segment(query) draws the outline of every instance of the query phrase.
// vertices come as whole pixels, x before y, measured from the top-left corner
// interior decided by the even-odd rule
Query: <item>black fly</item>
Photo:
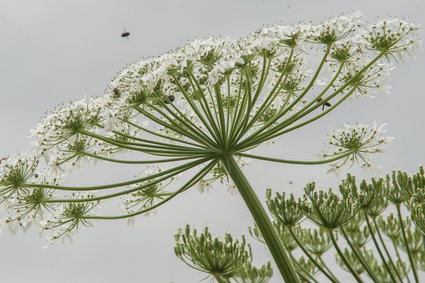
[[[167,104],[171,103],[175,100],[175,96],[174,95],[170,95],[168,96],[164,99],[164,103]]]
[[[328,102],[325,102],[322,106],[322,111],[324,111],[325,107],[325,106],[329,107],[333,106]],[[319,103],[324,100],[322,98],[318,98],[316,102]]]
[[[130,35],[131,34],[124,29],[124,31],[121,35],[121,37],[126,38],[128,38]]]

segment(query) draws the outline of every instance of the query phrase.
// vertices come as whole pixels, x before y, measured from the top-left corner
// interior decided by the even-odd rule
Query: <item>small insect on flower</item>
[[[328,102],[325,102],[322,106],[322,112],[323,110],[324,112],[325,106],[329,107],[333,106]],[[324,100],[322,98],[318,98],[316,102],[317,103],[319,103]]]
[[[120,96],[120,94],[121,94],[119,89],[117,88],[115,88],[112,90],[114,95],[116,96]]]
[[[170,95],[168,96],[164,99],[164,103],[167,104],[171,103],[175,100],[175,96],[174,95]]]
[[[121,35],[121,37],[126,38],[128,38],[130,35],[131,34],[124,29],[124,31]]]

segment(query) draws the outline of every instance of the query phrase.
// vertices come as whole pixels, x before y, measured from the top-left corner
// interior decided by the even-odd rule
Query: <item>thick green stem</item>
[[[276,263],[285,282],[300,282],[300,281],[290,259],[288,253],[284,247],[276,231],[265,210],[251,186],[243,173],[240,169],[239,166],[231,155],[224,155],[221,160],[240,193],[252,215]]]

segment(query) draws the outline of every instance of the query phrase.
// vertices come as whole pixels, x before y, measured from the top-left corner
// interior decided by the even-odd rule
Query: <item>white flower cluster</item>
[[[53,198],[54,190],[31,186],[34,184],[40,184],[48,186],[57,184],[62,180],[62,175],[54,173],[48,168],[40,168],[39,163],[36,157],[28,154],[12,155],[5,159],[0,164],[0,203],[2,203],[7,215],[3,219],[1,225],[7,226],[13,234],[20,226],[24,232],[33,224],[38,225],[45,215],[51,213],[51,206],[44,201]]]
[[[387,125],[385,124],[379,125],[379,127],[375,121],[371,124],[353,124],[355,125],[344,124],[343,127],[331,132],[328,136],[328,143],[331,147],[335,148],[333,152],[324,154],[323,157],[327,159],[340,156],[345,156],[342,160],[331,164],[330,172],[336,171],[346,164],[352,165],[356,162],[362,163],[362,166],[371,167],[372,165],[368,158],[369,154],[379,153],[383,152],[386,145],[390,143],[395,138],[391,137],[385,137],[382,135],[386,132],[383,128]]]
[[[37,137],[36,145],[38,153],[46,156],[50,165],[57,166],[69,161],[73,165],[79,164],[75,160],[81,157],[81,151],[89,149],[96,154],[105,153],[114,153],[115,147],[96,138],[84,136],[83,131],[108,136],[115,130],[136,136],[139,130],[122,122],[129,118],[145,121],[153,119],[133,110],[134,106],[140,107],[161,121],[168,120],[155,112],[152,107],[162,108],[164,102],[171,104],[201,129],[205,129],[204,123],[194,111],[192,103],[198,104],[200,100],[205,99],[205,107],[210,107],[211,114],[219,107],[217,99],[221,99],[225,111],[236,111],[232,108],[242,104],[240,93],[248,83],[253,89],[257,88],[263,94],[256,98],[256,108],[265,101],[271,101],[267,108],[278,109],[291,105],[287,112],[288,116],[294,109],[301,109],[305,103],[316,97],[309,97],[304,93],[311,88],[308,79],[312,77],[311,62],[305,62],[307,58],[311,58],[323,51],[322,45],[331,47],[325,66],[334,69],[338,66],[345,67],[333,77],[323,80],[331,83],[321,89],[340,89],[340,93],[362,96],[367,96],[378,90],[390,90],[384,83],[394,66],[379,59],[376,63],[369,65],[379,51],[387,57],[402,57],[413,52],[421,42],[417,37],[418,27],[398,19],[383,21],[365,28],[361,14],[357,13],[343,15],[317,25],[312,24],[291,26],[279,25],[268,26],[237,41],[228,39],[214,38],[192,41],[183,47],[155,58],[149,58],[129,65],[112,81],[105,96],[94,98],[86,98],[64,106],[50,114],[32,131],[32,135]],[[156,125],[155,129],[183,140],[183,135],[164,125]],[[273,102],[267,95],[266,89],[275,89]],[[258,125],[263,125],[267,113],[261,113]],[[304,96],[298,103],[292,103],[299,95]],[[219,91],[222,97],[216,99],[214,91]],[[281,120],[287,116],[282,115]]]
[[[98,135],[102,135],[106,137],[112,137],[117,136],[111,130],[119,130],[130,135],[129,127],[120,120],[125,113],[126,106],[124,105],[124,101],[112,101],[110,97],[106,96],[98,97],[84,98],[78,101],[62,106],[50,113],[44,118],[43,122],[39,123],[35,129],[31,130],[31,137],[37,138],[34,143],[36,155],[43,157],[48,165],[56,169],[63,164],[70,165],[65,169],[68,169],[78,165],[79,158],[84,157],[84,152],[89,150],[93,154],[107,154],[116,152],[116,146],[85,134],[89,130],[91,134]],[[131,134],[136,135],[135,129],[133,129]]]
[[[61,238],[65,239],[66,238],[72,240],[73,233],[81,226],[92,226],[91,221],[83,217],[85,217],[94,215],[93,208],[99,208],[100,201],[92,200],[95,196],[93,193],[72,193],[66,197],[71,202],[56,204],[49,214],[42,219],[39,223],[43,231],[50,231],[46,238],[49,244],[53,243],[54,240]],[[76,202],[72,202],[73,199]]]
[[[388,56],[392,56],[397,59],[403,61],[407,55],[410,56],[415,57],[416,53],[422,49],[421,45],[422,41],[419,37],[420,33],[420,28],[418,25],[410,23],[400,19],[385,19],[373,25],[369,25],[365,31],[361,34],[365,47],[374,50],[382,52]]]
[[[175,172],[183,172],[210,161],[219,159],[220,153],[245,152],[288,132],[318,119],[349,97],[369,96],[378,90],[389,90],[384,84],[393,68],[391,60],[404,59],[405,55],[414,53],[420,43],[417,26],[398,20],[383,21],[371,26],[363,25],[360,12],[341,16],[319,24],[287,26],[278,24],[265,27],[238,40],[211,37],[205,40],[195,40],[182,47],[155,58],[147,58],[126,66],[110,84],[103,96],[86,98],[66,104],[47,114],[31,133],[36,140],[34,157],[0,159],[0,196],[13,207],[7,220],[28,223],[36,216],[44,218],[43,227],[55,231],[52,238],[61,237],[81,225],[90,225],[83,216],[90,215],[97,202],[89,200],[96,194],[82,197],[75,195],[67,196],[74,201],[55,200],[52,193],[63,188],[56,186],[64,173],[69,173],[84,160],[100,160],[122,164],[139,164],[180,162]],[[380,151],[390,139],[381,137],[383,127],[356,125],[334,132],[331,136],[331,143],[338,149],[326,157],[334,157],[349,153],[343,162],[361,160],[368,164],[364,155]],[[171,194],[163,190],[174,177],[171,173],[159,183],[144,187],[158,178],[125,182],[99,187],[120,190],[103,198],[123,196],[125,212],[129,214],[144,210]],[[218,162],[197,180],[203,189],[210,187],[213,181],[228,182],[228,174],[222,163]],[[124,151],[147,154],[157,159],[130,160],[115,159]],[[38,163],[43,157],[48,168],[46,174],[39,172]],[[40,211],[48,211],[53,206],[55,213],[47,217]],[[128,187],[132,190],[144,186],[139,190],[128,192],[119,188]],[[78,191],[77,187],[64,189]]]

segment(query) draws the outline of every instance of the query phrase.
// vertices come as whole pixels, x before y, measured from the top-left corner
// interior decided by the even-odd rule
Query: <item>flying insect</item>
[[[323,112],[325,108],[326,107],[324,106],[329,107],[333,106],[328,102],[325,102],[322,106],[322,110]],[[316,102],[317,103],[319,103],[323,101],[323,100],[322,98],[318,98]]]
[[[120,35],[122,36],[120,37],[127,38],[130,36],[130,32],[127,32],[124,28],[124,32]]]

